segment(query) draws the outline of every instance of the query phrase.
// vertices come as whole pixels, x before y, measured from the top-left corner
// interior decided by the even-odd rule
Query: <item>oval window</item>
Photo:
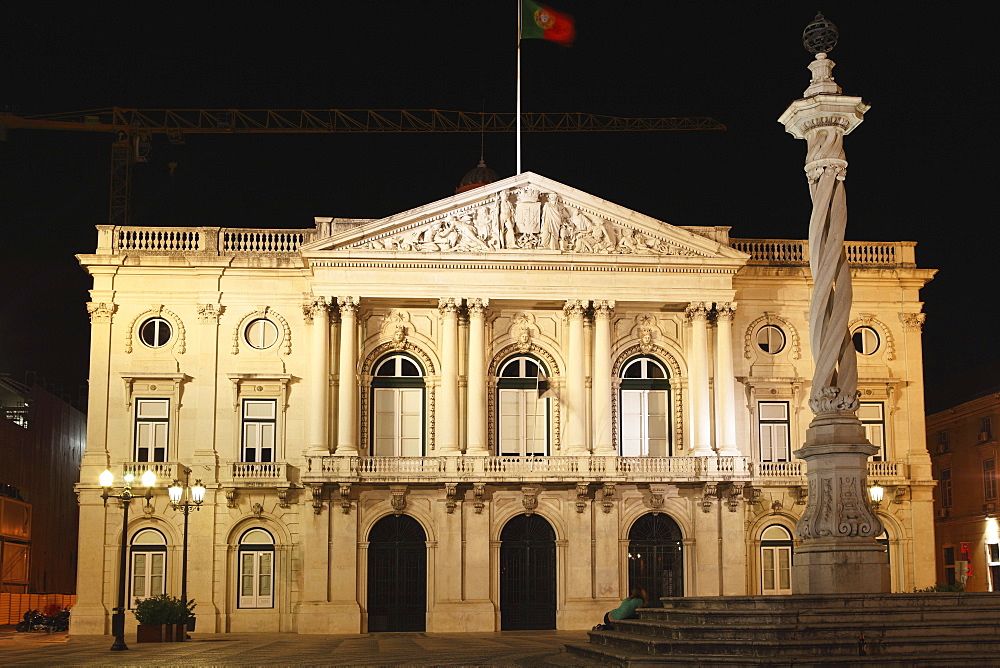
[[[781,352],[785,346],[785,337],[784,333],[779,327],[772,325],[766,325],[758,331],[756,339],[758,347],[764,352],[772,355]]]
[[[143,344],[149,347],[154,348],[162,347],[170,340],[172,331],[169,322],[163,318],[158,317],[154,317],[143,322],[139,330],[139,337]]]
[[[255,349],[265,349],[271,347],[277,341],[278,335],[278,331],[276,325],[268,319],[261,318],[251,321],[247,326],[245,332],[245,337],[248,344]]]
[[[872,355],[878,350],[880,343],[880,339],[875,329],[871,327],[863,326],[854,331],[852,338],[856,351],[861,354],[866,355]]]

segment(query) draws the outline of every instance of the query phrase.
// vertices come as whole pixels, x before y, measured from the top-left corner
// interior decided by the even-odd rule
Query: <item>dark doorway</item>
[[[544,519],[536,515],[520,515],[511,519],[504,527],[501,533],[500,564],[500,601],[502,630],[555,629],[556,606],[555,559],[555,534],[550,524]]]
[[[633,525],[629,533],[628,559],[629,563],[629,588],[638,587],[644,588],[649,597],[649,607],[660,607],[660,597],[683,596],[683,559],[681,531],[676,522],[666,514],[644,514]]]
[[[376,522],[369,534],[368,565],[368,632],[391,631],[425,631],[426,616],[426,535],[420,524],[411,517],[404,515],[390,515]]]

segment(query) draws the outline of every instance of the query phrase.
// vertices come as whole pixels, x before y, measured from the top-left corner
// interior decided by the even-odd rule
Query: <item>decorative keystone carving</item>
[[[922,332],[922,326],[926,319],[926,313],[899,313],[899,318],[903,326],[904,332]]]
[[[286,488],[279,488],[277,491],[277,495],[279,499],[279,506],[282,508],[289,508],[288,498],[288,494],[289,490]]]
[[[264,509],[262,504],[258,502],[252,504],[251,508],[251,512],[254,516],[258,518],[262,517]]]
[[[893,493],[892,503],[900,504],[904,503],[907,499],[908,492],[908,488],[904,486],[898,486],[894,488]]]
[[[236,489],[227,489],[225,492],[226,504],[228,508],[233,509],[237,508],[237,501],[238,493]]]
[[[539,491],[537,487],[529,487],[522,487],[522,504],[525,510],[525,514],[530,515],[534,512],[537,507],[538,503],[537,495]]]
[[[588,483],[582,482],[578,482],[576,485],[576,500],[575,502],[576,512],[581,513],[585,511],[588,504],[588,492],[589,488]]]
[[[799,486],[794,488],[793,489],[793,494],[796,496],[795,505],[806,505],[809,494],[808,486]]]
[[[390,485],[390,490],[391,496],[390,503],[395,515],[400,516],[406,508],[406,497],[407,487],[404,485]]]
[[[223,306],[219,304],[206,303],[197,305],[197,310],[199,322],[210,324],[218,324],[220,317],[224,310]]]
[[[112,315],[117,309],[117,305],[112,303],[96,302],[88,302],[86,306],[91,320],[92,324],[102,323],[109,324],[112,322]]]
[[[609,514],[612,510],[614,506],[614,500],[616,484],[609,482],[605,482],[603,488],[602,501],[601,501],[604,514]]]
[[[322,494],[323,488],[322,484],[311,485],[312,503],[314,514],[318,515],[321,514],[323,506]]]
[[[481,514],[485,505],[484,499],[485,491],[485,484],[481,483],[474,483],[473,488],[474,504],[475,514]]]
[[[445,483],[446,499],[446,509],[449,514],[453,514],[457,506],[457,483]]]
[[[350,496],[351,484],[347,483],[339,483],[340,505],[344,514],[349,514],[351,506]]]
[[[392,337],[391,348],[398,351],[405,349],[407,341],[406,327],[398,323],[394,328]]]

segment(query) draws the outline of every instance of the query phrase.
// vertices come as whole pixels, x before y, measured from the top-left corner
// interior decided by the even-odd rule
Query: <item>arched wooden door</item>
[[[650,607],[660,607],[660,597],[683,596],[683,559],[681,531],[676,522],[667,515],[662,513],[656,514],[648,513],[639,518],[630,529],[628,554],[629,566],[629,589],[640,586],[648,593]]]
[[[390,515],[376,522],[369,534],[368,563],[368,632],[389,631],[424,631],[426,620],[426,535],[421,525],[414,519],[405,515]]]
[[[501,532],[500,563],[500,605],[502,630],[544,629],[555,629],[556,609],[555,532],[544,518],[533,514],[517,516],[508,521]]]

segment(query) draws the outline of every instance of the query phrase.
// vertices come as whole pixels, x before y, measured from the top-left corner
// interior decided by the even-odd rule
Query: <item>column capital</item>
[[[613,316],[616,303],[614,300],[595,300],[592,302],[595,316],[598,319],[609,319]]]
[[[343,296],[345,297],[338,297],[337,301],[341,313],[345,315],[353,315],[357,312],[360,302],[360,297]]]
[[[709,307],[705,302],[691,302],[685,310],[685,314],[688,319],[692,321],[706,321],[708,317]]]
[[[325,297],[317,297],[309,294],[302,305],[303,314],[306,322],[311,322],[316,315],[329,314],[330,305],[332,300]]]
[[[566,316],[570,318],[582,318],[590,304],[589,300],[571,299],[566,301],[563,309]]]
[[[484,315],[489,304],[489,299],[485,298],[480,298],[467,298],[466,301],[467,309],[470,315],[482,316]]]
[[[438,308],[441,315],[450,314],[457,314],[461,306],[462,302],[461,298],[446,297],[444,298],[439,298]]]
[[[220,316],[224,309],[223,305],[211,303],[205,303],[197,305],[198,318],[201,323],[218,324]]]
[[[723,302],[719,303],[716,303],[715,307],[716,317],[717,321],[726,321],[731,322],[734,318],[737,307],[737,302]]]
[[[900,321],[903,325],[903,332],[921,332],[923,324],[926,319],[926,313],[898,313]]]
[[[117,309],[117,305],[113,303],[97,302],[87,302],[87,308],[92,324],[96,324],[100,323],[109,324],[112,322],[112,315]]]

